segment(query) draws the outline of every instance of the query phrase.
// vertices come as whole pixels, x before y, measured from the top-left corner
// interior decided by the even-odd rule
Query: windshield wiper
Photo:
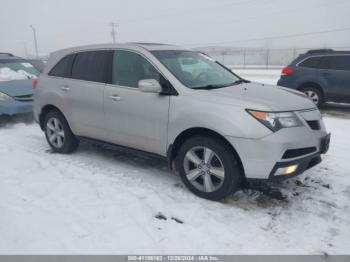
[[[235,85],[237,85],[245,83],[250,83],[250,81],[244,79],[240,79],[236,81],[232,84]]]
[[[245,83],[249,83],[250,81],[243,79],[238,79],[238,80],[232,83],[216,85],[212,84],[206,85],[205,86],[193,87],[193,89],[209,90],[221,88],[237,85]]]
[[[210,84],[205,86],[195,87],[192,88],[194,89],[201,89],[208,90],[221,88],[228,87],[234,85],[235,85],[236,82],[232,83],[224,84],[216,85]]]

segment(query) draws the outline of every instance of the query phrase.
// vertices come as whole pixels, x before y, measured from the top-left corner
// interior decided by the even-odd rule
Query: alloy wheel
[[[318,104],[320,99],[317,93],[313,91],[309,90],[307,90],[303,92],[317,105]]]
[[[52,117],[47,122],[46,130],[48,139],[53,146],[57,148],[61,148],[64,144],[65,139],[65,135],[64,130],[62,124],[59,119]]]
[[[187,180],[191,183],[194,187],[203,192],[213,192],[217,190],[222,186],[225,176],[224,166],[222,161],[216,153],[212,150],[206,147],[202,146],[194,147],[187,152],[184,159],[184,168]]]

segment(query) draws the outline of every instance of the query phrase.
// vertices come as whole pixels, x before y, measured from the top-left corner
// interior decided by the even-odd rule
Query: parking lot
[[[280,200],[258,191],[250,190],[241,191],[222,202],[217,203],[197,198],[184,187],[177,176],[171,174],[163,160],[113,147],[84,141],[75,154],[61,155],[52,153],[41,130],[29,115],[16,117],[0,117],[0,151],[1,157],[0,182],[0,250],[2,254],[47,254],[58,253],[62,254],[137,253],[176,253],[264,254],[336,254],[348,252],[350,244],[350,172],[349,161],[350,105],[328,104],[322,111],[327,128],[332,133],[331,148],[322,163],[299,177],[269,186],[280,189],[286,199]],[[258,82],[259,77],[245,77]]]

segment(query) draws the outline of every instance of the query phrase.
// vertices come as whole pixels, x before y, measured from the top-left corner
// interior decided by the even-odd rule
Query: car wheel
[[[319,107],[323,104],[323,98],[322,94],[317,88],[311,87],[306,87],[301,89],[301,91],[306,95]]]
[[[243,174],[238,164],[236,157],[225,143],[219,139],[215,139],[204,136],[195,136],[186,141],[181,147],[177,159],[177,168],[180,174],[182,180],[189,190],[198,196],[207,199],[217,201],[222,199],[235,192],[240,188]]]
[[[44,129],[46,138],[53,151],[59,153],[70,153],[74,151],[79,146],[79,141],[72,132],[64,116],[60,112],[53,110],[55,111],[51,111],[46,115],[44,123]]]

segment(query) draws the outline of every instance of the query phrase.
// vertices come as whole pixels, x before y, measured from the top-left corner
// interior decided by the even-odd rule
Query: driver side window
[[[112,84],[129,87],[138,88],[138,81],[145,79],[154,79],[160,82],[160,74],[154,66],[149,62],[145,58],[138,54],[130,51],[120,50],[114,51],[113,63],[112,80]]]

